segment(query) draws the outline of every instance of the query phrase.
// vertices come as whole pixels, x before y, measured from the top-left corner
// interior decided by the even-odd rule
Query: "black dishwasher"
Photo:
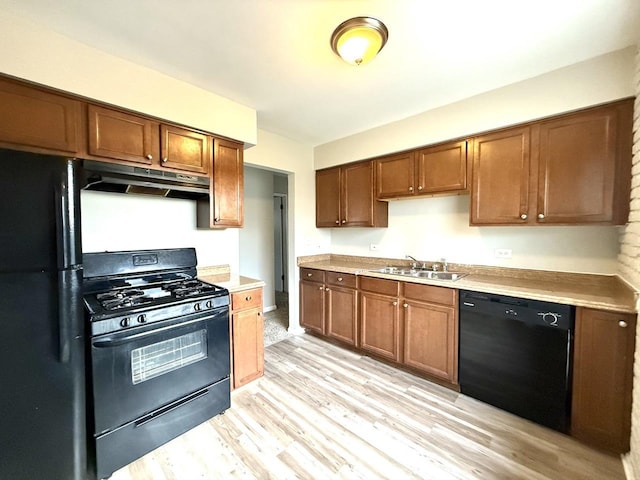
[[[466,291],[460,291],[459,302],[460,309],[459,350],[459,380],[461,392],[475,398],[535,422],[566,433],[568,429],[571,395],[571,364],[574,317],[574,307],[560,304]]]

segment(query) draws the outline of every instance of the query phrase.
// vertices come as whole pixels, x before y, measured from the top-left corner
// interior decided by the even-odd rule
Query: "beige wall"
[[[615,227],[472,227],[468,225],[469,195],[462,196],[393,201],[389,203],[389,229],[332,229],[331,252],[336,253],[401,258],[408,254],[424,260],[436,260],[443,257],[454,263],[469,263],[510,267],[611,274],[618,272],[618,232]],[[314,160],[316,169],[446,140],[545,116],[634,95],[633,81],[634,48],[628,48],[433,110],[314,148]],[[495,249],[512,249],[512,259],[495,259]],[[379,247],[376,251],[369,250],[372,243]]]
[[[636,53],[635,72],[635,90],[636,94],[634,114],[634,136],[632,176],[631,209],[629,223],[626,228],[622,229],[620,239],[621,249],[619,257],[620,275],[640,292],[640,44]],[[640,343],[640,330],[636,330],[636,351],[635,355],[632,418],[631,451],[627,459],[626,465],[630,471],[629,479],[640,479],[640,355],[638,347]],[[640,310],[640,301],[638,306]]]
[[[289,239],[287,261],[288,259],[288,289],[290,293],[289,312],[289,329],[294,332],[299,330],[298,288],[299,274],[295,259],[300,256],[330,251],[330,234],[325,229],[315,229],[315,175],[313,167],[313,151],[312,147],[263,130],[258,130],[258,145],[245,151],[245,163],[251,165],[288,174],[288,223]]]
[[[28,20],[0,11],[0,72],[91,98],[117,105],[238,140],[253,145],[257,140],[257,123],[255,110],[194,86],[87,46],[51,31]]]

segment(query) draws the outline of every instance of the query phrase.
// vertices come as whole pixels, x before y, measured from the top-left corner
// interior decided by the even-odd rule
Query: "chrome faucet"
[[[413,257],[409,255],[406,255],[406,258],[411,259],[413,260],[413,264],[412,266],[414,269],[417,268],[417,264],[420,263],[422,263],[422,267],[420,268],[425,269],[426,267],[426,262],[420,262],[416,259]]]
[[[441,261],[443,265],[443,272],[447,272],[448,270],[448,264],[446,260],[447,259],[443,257],[442,259],[441,257]]]

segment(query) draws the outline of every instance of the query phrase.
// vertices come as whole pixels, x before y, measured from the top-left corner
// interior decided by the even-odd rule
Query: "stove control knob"
[[[201,307],[200,303],[198,303],[194,304],[194,307],[193,307],[195,311],[201,311]]]
[[[137,321],[139,323],[145,323],[147,321],[146,316],[145,314],[140,314],[139,316],[138,314]]]
[[[129,327],[130,325],[130,320],[128,317],[124,317],[126,318],[121,319],[120,324],[121,327]]]
[[[206,303],[206,308],[211,309],[213,306],[213,304],[211,300],[208,300]]]

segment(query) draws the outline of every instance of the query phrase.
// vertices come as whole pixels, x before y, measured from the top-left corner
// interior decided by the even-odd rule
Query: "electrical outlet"
[[[371,243],[369,247],[370,251],[377,251],[378,249],[378,245],[374,243]]]
[[[495,258],[510,259],[512,258],[512,250],[510,249],[496,249],[495,248],[494,253]]]

